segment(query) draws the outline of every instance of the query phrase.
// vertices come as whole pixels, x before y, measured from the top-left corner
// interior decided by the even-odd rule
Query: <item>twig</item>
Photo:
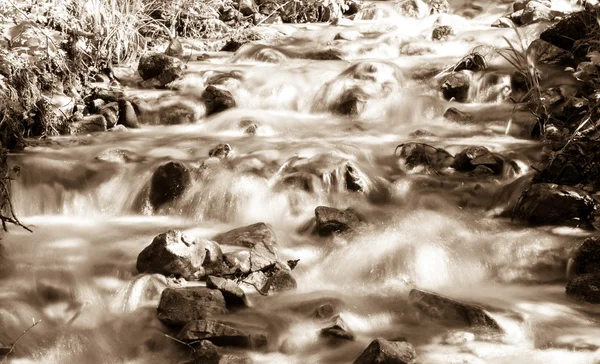
[[[12,219],[11,217],[0,216],[0,217],[2,221],[4,230],[6,231],[6,227],[5,222],[9,222],[16,225],[20,226],[24,229],[32,233],[33,233],[33,231],[21,223],[14,213],[14,207],[11,200],[10,195],[8,188],[2,179],[0,179],[0,185],[4,190],[5,195],[6,193],[6,199],[9,205],[10,214],[12,215]]]
[[[24,331],[15,341],[12,345],[10,349],[5,355],[3,359],[3,361],[6,361],[8,357],[14,350],[17,344],[22,337],[30,330],[41,322],[42,321],[41,319],[36,322],[35,322]]]
[[[164,334],[164,336],[176,342],[186,346],[193,350],[194,351],[196,350],[193,346],[189,344],[174,337],[167,334]],[[154,329],[158,331],[160,330],[156,329]]]

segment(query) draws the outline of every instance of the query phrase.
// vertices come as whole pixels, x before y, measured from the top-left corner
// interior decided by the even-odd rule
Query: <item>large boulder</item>
[[[171,230],[155,237],[151,244],[144,249],[138,256],[136,266],[139,273],[160,273],[166,276],[173,275],[182,277],[188,280],[200,279],[211,273],[219,273],[222,271],[223,259],[223,254],[218,244],[208,240],[190,237],[177,230]]]
[[[250,271],[257,271],[273,264],[277,261],[277,245],[275,233],[269,226],[263,223],[257,223],[232,230],[215,236],[213,240],[221,244],[245,247],[250,249],[249,253],[244,256],[239,256],[239,258],[244,259],[247,257],[249,263],[239,263],[242,265],[249,265]]]
[[[416,289],[412,289],[409,294],[409,303],[419,311],[432,319],[452,325],[475,327],[481,327],[501,332],[502,330],[498,324],[482,307],[457,301],[434,293]]]
[[[161,87],[179,78],[183,72],[183,62],[177,58],[161,53],[154,53],[142,56],[139,62],[138,69],[139,74],[145,82],[144,85],[150,86]]]
[[[177,336],[177,339],[186,342],[196,342],[202,340],[207,340],[218,346],[236,347],[245,348],[257,348],[264,347],[267,341],[266,336],[262,334],[252,333],[248,333],[243,330],[219,322],[214,320],[209,320],[202,319],[192,321],[185,325]]]
[[[319,206],[315,209],[316,225],[316,230],[320,236],[328,236],[334,233],[342,233],[356,228],[361,224],[361,220],[357,214],[350,210],[341,211],[335,208],[323,206]]]
[[[381,338],[372,341],[369,345],[353,363],[358,364],[411,364],[415,362],[417,357],[416,352],[410,343],[403,341],[389,341]]]
[[[184,288],[167,288],[162,293],[157,310],[158,319],[167,326],[181,327],[192,321],[209,318],[213,316],[227,313],[226,303],[222,293],[218,290],[201,287],[186,287]]]
[[[191,175],[189,170],[183,163],[171,161],[158,167],[153,174],[151,179],[150,186],[149,199],[150,203],[154,209],[158,209],[165,204],[173,201],[182,196],[184,192],[191,183]]]
[[[577,300],[589,303],[600,304],[600,273],[591,273],[578,276],[569,281],[566,287],[566,294],[571,297]]]
[[[206,107],[206,115],[209,116],[226,110],[235,107],[236,103],[234,98],[232,94],[228,90],[218,87],[212,85],[208,85],[202,94],[203,99]]]
[[[217,289],[221,291],[225,299],[228,308],[243,307],[249,306],[248,300],[243,290],[232,280],[220,277],[212,276],[208,275],[206,282],[206,287],[213,289]]]
[[[594,215],[598,207],[598,201],[591,197],[587,192],[573,187],[548,183],[536,183],[524,192],[516,206],[516,216],[532,224],[538,225],[591,224],[596,225]]]
[[[585,239],[584,241],[575,253],[572,259],[572,274],[577,275],[592,273],[600,273],[600,236],[595,236]]]
[[[598,11],[597,9],[595,10],[586,10],[569,15],[564,18],[540,34],[540,39],[548,42],[560,48],[571,51],[576,42],[593,34],[599,30],[600,26],[597,21]],[[585,48],[580,50],[585,52]]]

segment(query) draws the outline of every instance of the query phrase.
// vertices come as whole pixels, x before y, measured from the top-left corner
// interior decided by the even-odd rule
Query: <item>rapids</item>
[[[590,233],[572,228],[530,228],[511,223],[509,210],[529,181],[532,164],[538,160],[542,146],[521,134],[526,114],[516,116],[507,129],[513,105],[504,99],[510,67],[493,50],[507,45],[502,37],[518,42],[514,30],[489,27],[510,5],[486,1],[480,14],[472,18],[446,14],[413,19],[401,17],[387,2],[373,2],[378,12],[362,13],[350,24],[272,25],[287,35],[274,46],[247,46],[234,53],[211,53],[201,61],[190,61],[176,91],[151,91],[126,88],[127,95],[148,101],[156,111],[188,105],[200,116],[205,111],[195,101],[210,78],[225,72],[233,76],[224,80],[239,107],[187,124],[162,126],[160,118],[148,119],[142,129],[41,141],[10,158],[10,165],[21,167],[11,183],[16,213],[34,233],[13,228],[1,238],[17,270],[0,281],[0,343],[10,343],[36,320],[43,320],[19,340],[12,363],[145,363],[176,363],[178,343],[164,336],[155,315],[160,290],[168,283],[162,277],[135,274],[136,255],[159,233],[175,228],[206,239],[220,232],[260,221],[272,224],[284,259],[301,259],[293,274],[298,282],[298,291],[267,298],[252,293],[253,309],[233,319],[266,327],[278,338],[265,353],[247,353],[257,363],[351,363],[375,336],[405,337],[416,347],[419,364],[462,363],[592,364],[600,362],[600,309],[575,302],[564,295],[567,259],[576,240]],[[470,145],[481,145],[517,161],[519,172],[494,180],[430,174],[407,170],[393,152],[397,145],[414,140],[457,152]],[[483,305],[507,332],[501,336],[464,330],[451,332],[406,313],[408,291],[415,286]],[[230,143],[234,153],[222,169],[209,164],[181,199],[152,213],[143,197],[155,167],[172,159],[198,168],[218,143]],[[317,335],[319,327],[284,308],[319,299],[334,299],[343,302],[342,315],[358,339],[338,347],[322,344]],[[466,105],[442,100],[435,76],[474,49],[486,56],[496,83],[484,74],[473,76],[474,91]],[[355,209],[371,223],[354,236],[325,239],[309,234],[315,208],[320,205]],[[343,93],[354,86],[365,96],[359,113],[347,116],[331,112]],[[441,116],[449,106],[458,106],[475,114],[473,123],[456,123]],[[436,24],[451,25],[457,35],[447,42],[432,42],[431,33]],[[348,163],[364,182],[360,192],[350,191],[342,181]],[[297,55],[336,49],[344,60],[310,60]],[[283,182],[299,171],[312,176],[304,189]],[[525,42],[533,40],[543,27],[537,24],[520,29]],[[244,132],[249,122],[257,125],[254,135]],[[454,10],[469,5],[451,1]]]

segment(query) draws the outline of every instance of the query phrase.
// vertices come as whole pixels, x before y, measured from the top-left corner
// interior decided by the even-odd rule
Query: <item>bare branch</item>
[[[4,362],[6,362],[8,357],[14,350],[17,344],[22,337],[29,331],[34,327],[39,324],[42,320],[41,319],[35,322],[25,330],[24,331],[15,341],[12,345],[10,349],[5,355],[3,359]]]

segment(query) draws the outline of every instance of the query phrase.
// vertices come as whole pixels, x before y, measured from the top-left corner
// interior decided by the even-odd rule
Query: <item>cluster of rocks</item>
[[[500,27],[524,26],[540,22],[547,22],[555,20],[556,18],[564,16],[563,12],[552,10],[551,0],[519,0],[512,4],[512,8],[510,13],[494,22],[491,26]]]
[[[452,171],[470,175],[471,176],[509,176],[514,175],[520,171],[519,166],[512,160],[505,157],[498,153],[494,153],[487,148],[482,146],[474,146],[468,147],[454,156],[442,148],[438,148],[424,143],[411,142],[399,145],[396,149],[395,155],[407,169],[411,169],[421,166],[427,168],[429,172],[438,173],[436,174]]]
[[[86,134],[94,132],[111,131],[120,131],[130,129],[139,128],[140,126],[138,119],[139,110],[136,111],[136,106],[120,92],[114,92],[106,90],[101,90],[94,93],[87,98],[87,105],[82,107],[81,111],[77,111],[74,115],[72,124],[70,125],[72,133],[77,134]]]

